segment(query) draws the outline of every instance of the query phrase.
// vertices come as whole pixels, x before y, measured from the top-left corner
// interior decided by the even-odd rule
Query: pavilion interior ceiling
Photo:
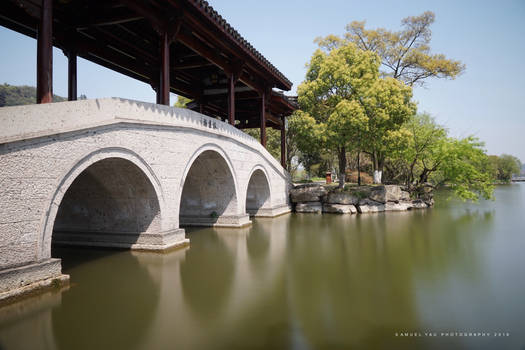
[[[190,98],[193,102],[187,107],[224,120],[228,118],[228,100],[230,79],[234,79],[235,95],[235,116],[237,128],[260,127],[261,93],[266,93],[266,123],[268,127],[281,128],[282,118],[289,115],[296,108],[294,102],[273,89],[290,90],[292,83],[245,40],[203,0],[112,0],[104,1],[82,0],[53,0],[53,46],[60,48],[66,53],[73,51],[80,57],[148,84],[155,89],[159,86],[161,60],[159,38],[161,32],[168,33],[169,47],[169,88],[171,92]],[[5,0],[0,7],[0,25],[37,39],[41,0]]]

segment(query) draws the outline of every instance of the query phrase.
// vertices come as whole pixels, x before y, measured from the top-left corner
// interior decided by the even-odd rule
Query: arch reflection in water
[[[159,300],[160,285],[151,277],[147,265],[141,263],[134,255],[127,251],[103,251],[91,249],[75,248],[61,248],[61,254],[67,262],[69,255],[81,261],[72,268],[64,271],[71,275],[71,289],[63,294],[61,306],[52,310],[53,331],[58,349],[130,349],[139,348],[149,330],[157,312]],[[77,282],[77,276],[81,276],[81,280]]]

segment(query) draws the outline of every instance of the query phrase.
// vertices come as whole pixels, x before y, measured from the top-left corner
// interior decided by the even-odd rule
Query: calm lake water
[[[71,288],[66,291],[49,293],[0,309],[0,349],[377,349],[525,349],[525,184],[496,187],[496,200],[470,204],[446,199],[447,192],[439,192],[434,209],[407,212],[344,216],[305,214],[292,214],[273,219],[256,219],[252,227],[244,229],[187,229],[192,247],[162,255],[124,251],[61,248],[54,251],[54,255],[63,258],[64,271],[71,275]],[[485,332],[486,336],[442,336],[446,332]]]

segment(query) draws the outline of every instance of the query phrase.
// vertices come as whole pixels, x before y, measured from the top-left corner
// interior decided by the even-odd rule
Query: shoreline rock
[[[290,197],[297,213],[305,213],[358,214],[383,212],[388,211],[405,211],[415,209],[422,209],[432,207],[434,203],[431,185],[425,186],[423,191],[418,195],[419,199],[411,199],[410,194],[405,188],[399,185],[357,186],[347,188],[343,190],[336,188],[328,189],[319,184],[303,184],[297,186],[290,190]]]

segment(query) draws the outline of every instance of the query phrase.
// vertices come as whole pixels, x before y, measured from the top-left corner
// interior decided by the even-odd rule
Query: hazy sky
[[[432,26],[432,51],[464,62],[467,68],[466,72],[455,80],[429,80],[424,88],[414,88],[414,98],[418,103],[418,110],[430,113],[455,136],[475,135],[485,142],[489,154],[511,153],[525,162],[525,66],[522,61],[525,56],[525,0],[504,1],[428,1],[424,0],[396,1],[352,1],[268,0],[221,1],[211,0],[210,4],[269,60],[294,83],[293,92],[304,77],[306,63],[317,46],[312,42],[316,37],[331,34],[343,34],[345,25],[354,20],[365,20],[370,28],[382,27],[393,29],[399,28],[401,19],[410,15],[418,15],[427,10],[434,11],[437,20]],[[154,102],[156,97],[150,86],[80,59],[78,65],[78,92],[90,98],[116,96]],[[36,85],[36,41],[0,26],[0,83]],[[61,51],[54,49],[54,93],[67,97],[67,62]]]

